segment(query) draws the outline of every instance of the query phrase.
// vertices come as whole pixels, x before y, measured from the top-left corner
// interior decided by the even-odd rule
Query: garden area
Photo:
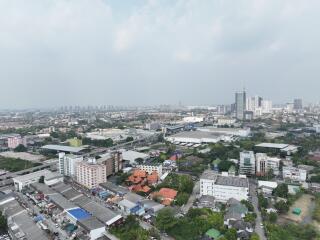
[[[115,235],[117,237],[121,240],[148,240],[151,238],[149,237],[154,237],[156,239],[160,239],[159,233],[154,229],[152,229],[148,231],[144,229],[140,226],[138,221],[135,216],[129,215],[131,216],[128,216],[123,224],[119,226],[110,228],[109,230],[111,234]]]
[[[175,203],[180,206],[188,202],[189,197],[193,190],[194,184],[193,180],[192,179],[189,175],[181,175],[172,173],[167,176],[163,182],[156,187],[156,191],[162,188],[170,188],[175,190],[179,192],[176,198],[176,202]]]

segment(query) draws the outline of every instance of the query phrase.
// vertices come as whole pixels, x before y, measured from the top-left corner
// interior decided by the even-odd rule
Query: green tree
[[[282,201],[279,201],[274,205],[276,209],[277,209],[279,213],[287,213],[289,209],[289,207],[287,203],[285,201],[281,200]]]
[[[258,201],[259,207],[260,209],[265,208],[269,207],[268,206],[268,200],[263,196],[264,195],[260,193],[259,195],[258,193]]]
[[[141,158],[137,158],[136,160],[135,158],[135,162],[139,165],[143,163],[145,161]]]
[[[250,240],[260,240],[260,238],[258,234],[257,233],[253,233],[250,238]]]
[[[128,136],[125,141],[128,142],[130,142],[134,140],[134,138],[130,136]]]
[[[227,230],[224,236],[225,236],[227,240],[237,240],[237,233],[236,229],[232,228],[231,228]]]
[[[275,223],[277,220],[278,216],[276,212],[271,212],[267,214],[267,220],[272,223]]]
[[[5,216],[4,217],[1,211],[0,214],[0,232],[6,232],[8,226],[7,225],[7,220]]]
[[[45,176],[44,178],[44,176],[40,176],[39,181],[39,183],[44,183]]]
[[[288,185],[284,183],[283,183],[281,184],[280,184],[275,188],[273,192],[274,196],[282,197],[283,198],[287,198],[288,196]]]
[[[234,163],[230,161],[226,160],[222,160],[218,165],[218,167],[220,171],[224,171],[224,172],[229,170],[229,169],[233,164],[234,166]]]
[[[245,217],[244,216],[244,221],[246,222],[250,222],[248,223],[254,224],[257,216],[256,213],[247,213]]]
[[[27,149],[23,144],[19,144],[15,149],[14,147],[14,152],[26,152],[27,150]]]
[[[155,228],[153,226],[149,231],[149,235],[154,238],[158,240],[162,239],[161,238],[159,231]]]
[[[253,207],[252,203],[246,200],[241,200],[241,203],[247,207],[250,212],[253,212],[254,211],[254,207]]]
[[[177,222],[177,221],[174,216],[173,210],[169,208],[164,208],[159,211],[157,216],[156,219],[156,226],[158,229],[166,231],[167,230],[173,227],[174,227]]]
[[[189,198],[189,194],[187,193],[181,192],[183,193],[178,193],[178,194],[176,198],[176,204],[179,206],[181,206],[187,203]]]

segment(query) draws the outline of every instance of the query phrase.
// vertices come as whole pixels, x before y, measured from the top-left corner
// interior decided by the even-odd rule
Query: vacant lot
[[[25,152],[15,152],[7,151],[9,152],[4,152],[0,153],[0,157],[11,158],[17,158],[25,160],[34,162],[38,162],[43,160],[46,158],[42,155],[37,155]]]
[[[311,207],[313,204],[313,200],[312,200],[314,197],[312,195],[304,194],[291,206],[287,214],[283,215],[282,217],[287,220],[289,220],[298,223],[305,222],[310,220],[311,222],[312,211]],[[294,208],[299,208],[301,209],[301,213],[300,215],[296,215],[292,213],[292,212]]]
[[[13,158],[9,158],[1,157],[0,155],[0,169],[6,170],[10,172],[15,172],[33,167],[41,165],[40,163],[35,163],[28,161],[20,159]]]

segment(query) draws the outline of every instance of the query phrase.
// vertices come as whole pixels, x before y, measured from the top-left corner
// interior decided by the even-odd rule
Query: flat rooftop
[[[42,170],[35,172],[30,173],[25,175],[15,177],[12,179],[17,181],[24,182],[37,178],[41,178],[39,177],[44,176],[46,180],[51,179],[53,179],[57,177],[61,177],[61,175],[60,174],[56,172],[52,172],[48,170],[44,169],[46,170]]]
[[[74,208],[76,209],[71,209],[67,211],[70,215],[79,221],[79,220],[83,220],[87,219],[91,217],[90,213],[89,213],[83,209],[81,208]]]
[[[210,170],[207,170],[203,172],[200,178],[201,179],[216,180],[216,179],[218,175],[219,174],[215,172]]]
[[[249,188],[249,183],[247,178],[234,177],[230,176],[221,176],[219,175],[215,183],[217,185],[223,185],[227,186],[242,187]]]
[[[41,148],[43,149],[56,151],[69,152],[74,153],[78,153],[84,150],[85,149],[87,148],[83,147],[75,147],[59,145],[46,145]]]
[[[200,139],[207,138],[211,138],[215,139],[225,135],[226,134],[220,133],[218,133],[206,131],[184,131],[186,132],[181,132],[170,136],[170,138],[191,138]]]
[[[290,145],[286,144],[272,143],[261,143],[256,145],[255,146],[255,147],[270,148],[282,149],[287,147]]]

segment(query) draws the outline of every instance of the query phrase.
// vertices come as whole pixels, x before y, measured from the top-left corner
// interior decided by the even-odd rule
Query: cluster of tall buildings
[[[261,116],[261,115],[266,113],[270,113],[272,108],[272,102],[269,100],[264,100],[261,96],[247,97],[245,90],[241,92],[236,92],[235,95],[235,115],[237,119],[242,120],[249,120],[256,116]]]

